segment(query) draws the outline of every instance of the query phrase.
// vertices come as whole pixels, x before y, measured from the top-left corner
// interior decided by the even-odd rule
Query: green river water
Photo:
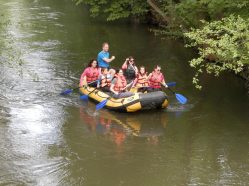
[[[151,33],[146,25],[128,23],[124,21],[108,23],[99,19],[90,18],[86,9],[81,6],[76,6],[69,0],[0,0],[0,127],[0,185],[62,185],[141,186],[206,185],[249,185],[249,98],[246,93],[241,79],[230,74],[224,74],[217,79],[206,75],[202,76],[203,90],[198,92],[191,83],[193,72],[186,62],[196,55],[193,50],[184,48],[182,41],[162,40]],[[89,59],[95,57],[101,49],[101,44],[105,41],[109,41],[111,54],[116,56],[116,60],[112,64],[113,68],[120,66],[125,58],[130,55],[134,56],[138,65],[145,65],[150,71],[155,64],[161,64],[164,73],[168,82],[176,81],[177,85],[174,89],[188,98],[189,102],[185,105],[180,105],[172,94],[166,90],[169,97],[170,104],[167,110],[129,114],[116,113],[103,109],[96,113],[94,103],[81,101],[77,91],[70,95],[63,97],[58,94],[63,90],[77,86],[80,75]]]

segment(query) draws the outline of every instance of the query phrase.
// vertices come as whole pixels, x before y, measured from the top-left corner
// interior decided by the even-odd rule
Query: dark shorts
[[[104,92],[110,92],[110,87],[101,87],[98,89]]]
[[[162,89],[160,88],[155,88],[149,87],[148,89],[147,87],[147,92],[153,92],[158,91],[162,91]]]
[[[94,82],[88,85],[90,87],[97,87],[97,82]]]
[[[138,87],[137,92],[142,92],[143,93],[149,90],[147,89],[150,87],[142,87],[140,88],[139,89]]]
[[[122,92],[118,94],[113,94],[112,97],[116,99],[129,97],[134,95],[134,93],[130,92]]]

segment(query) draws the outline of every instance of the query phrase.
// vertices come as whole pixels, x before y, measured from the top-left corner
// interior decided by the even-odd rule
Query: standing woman
[[[124,71],[124,74],[126,78],[128,83],[129,83],[135,79],[138,72],[138,68],[136,67],[134,58],[131,55],[128,59],[127,57],[126,59],[122,66],[122,70]]]
[[[95,59],[91,59],[88,65],[88,66],[84,71],[81,76],[80,81],[80,86],[81,88],[84,84],[85,86],[88,85],[93,87],[97,87],[97,82],[99,75],[99,70],[97,61]]]
[[[148,92],[159,91],[161,91],[162,90],[161,85],[165,86],[166,88],[168,87],[165,82],[164,76],[161,72],[161,67],[158,65],[156,65],[156,66],[153,71],[153,72],[149,74],[148,81],[149,79],[149,85],[150,87],[148,88]]]
[[[123,74],[123,70],[121,69],[119,70],[118,70],[116,74],[114,79],[113,79],[110,87],[110,91],[114,93],[113,96],[113,97],[118,99],[119,98],[123,98],[128,97],[134,95],[133,93],[126,91],[126,88],[130,85],[128,84],[127,86],[127,82],[125,76]]]

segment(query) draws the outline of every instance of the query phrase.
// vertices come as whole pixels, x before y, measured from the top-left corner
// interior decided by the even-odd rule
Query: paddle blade
[[[108,100],[106,99],[96,105],[96,111],[97,111],[103,108],[106,104]]]
[[[87,101],[88,99],[88,95],[81,95],[80,98],[82,100]]]
[[[187,103],[187,98],[180,94],[176,93],[175,95],[177,100],[182,104],[183,104]]]
[[[176,86],[176,82],[168,82],[170,83],[166,83],[168,87],[171,87]]]
[[[73,90],[71,89],[69,89],[65,91],[60,93],[60,95],[66,95],[72,93]]]

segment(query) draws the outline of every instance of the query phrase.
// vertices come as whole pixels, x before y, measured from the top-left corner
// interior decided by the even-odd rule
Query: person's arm
[[[135,86],[138,80],[138,78],[135,78],[134,82],[133,83],[132,87],[136,87]]]
[[[80,80],[80,87],[82,87],[82,86],[87,84],[86,78],[86,74],[88,70],[88,68],[86,68],[82,74]]]
[[[161,83],[164,87],[165,85],[165,88],[168,88],[167,84],[166,84],[164,76],[162,74],[163,78]]]
[[[107,63],[109,63],[115,59],[115,56],[111,56],[113,57],[109,58],[109,53],[107,54],[103,52],[100,52],[98,55],[98,59],[101,59]]]
[[[97,83],[97,88],[101,87],[100,86],[100,82],[102,81],[102,75],[99,75]]]
[[[130,83],[126,85],[126,88],[125,86],[122,90],[121,88],[122,91],[127,89],[128,88],[132,85],[134,81],[130,82]]]
[[[111,83],[110,90],[112,92],[115,94],[118,94],[118,92],[114,90],[114,86],[117,80],[118,79],[114,78]]]
[[[103,58],[102,58],[105,62],[109,63],[113,61],[115,58],[115,56],[110,57],[112,58],[107,58],[103,56]]]
[[[87,85],[87,82],[85,74],[84,76],[81,76],[80,83],[80,87]],[[82,75],[83,75],[83,74],[82,73]]]
[[[152,75],[152,74],[151,72],[148,76],[147,80],[151,80],[150,79]]]
[[[129,59],[127,57],[126,59],[122,66],[122,69],[125,70],[127,69],[127,62]]]
[[[137,76],[138,73],[138,69],[135,65],[135,72]]]

